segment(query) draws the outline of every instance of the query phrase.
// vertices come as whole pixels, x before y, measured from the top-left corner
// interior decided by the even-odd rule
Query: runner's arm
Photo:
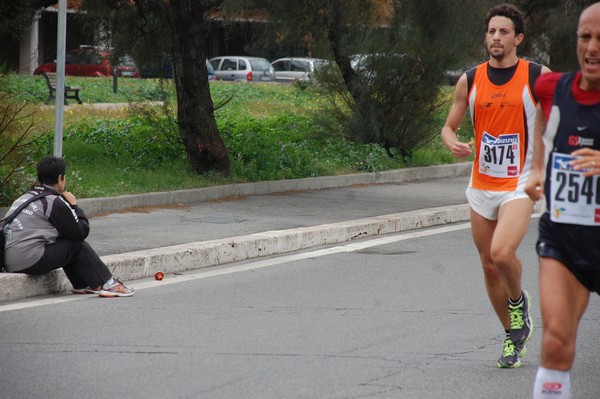
[[[544,160],[545,156],[545,145],[542,137],[546,127],[546,120],[544,111],[541,104],[538,104],[535,117],[534,138],[532,163],[529,177],[524,190],[533,201],[537,201],[543,197],[543,191],[545,175],[545,164]]]
[[[468,143],[464,143],[460,141],[456,133],[463,119],[468,106],[468,91],[467,76],[463,73],[456,84],[453,103],[447,117],[445,124],[441,130],[441,136],[443,143],[452,153],[456,158],[463,158],[471,155],[472,151],[473,142]]]

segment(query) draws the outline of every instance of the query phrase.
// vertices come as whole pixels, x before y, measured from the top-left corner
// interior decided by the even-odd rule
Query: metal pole
[[[59,0],[58,17],[57,40],[56,81],[56,93],[55,116],[54,139],[54,156],[58,157],[62,157],[63,132],[64,118],[64,106],[65,68],[66,24],[66,4],[67,0]]]
[[[113,69],[113,92],[116,93],[118,92],[118,88],[117,71],[117,66],[114,66]]]

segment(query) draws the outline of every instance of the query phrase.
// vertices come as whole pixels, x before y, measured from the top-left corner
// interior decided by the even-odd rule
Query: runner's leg
[[[549,369],[565,371],[571,369],[574,360],[576,337],[579,323],[588,305],[590,293],[563,264],[554,258],[542,257],[540,261],[540,299],[543,327],[541,366]]]
[[[496,227],[498,221],[486,219],[471,209],[470,216],[473,240],[479,253],[483,271],[486,289],[491,303],[505,331],[510,329],[510,320],[507,307],[508,299],[508,293],[501,277],[493,263],[490,251],[492,241]]]
[[[517,250],[527,231],[533,209],[533,202],[528,198],[522,198],[509,201],[500,207],[497,226],[495,230],[491,244],[490,254],[496,268],[502,279],[508,293],[513,300],[518,300],[522,291],[521,277],[522,273],[522,264],[516,254]],[[504,304],[506,307],[507,301]]]
[[[543,324],[542,350],[540,367],[538,367],[534,384],[533,399],[551,398],[572,398],[570,371],[575,357],[576,338],[579,322],[588,305],[590,293],[561,262],[554,258],[546,257],[540,257],[540,299]]]

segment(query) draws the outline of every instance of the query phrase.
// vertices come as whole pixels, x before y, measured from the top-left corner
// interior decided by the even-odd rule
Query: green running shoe
[[[497,363],[497,367],[502,368],[518,368],[521,366],[521,362],[520,357],[525,355],[527,352],[525,345],[519,346],[515,346],[512,341],[508,336],[504,342],[502,356],[498,359]]]

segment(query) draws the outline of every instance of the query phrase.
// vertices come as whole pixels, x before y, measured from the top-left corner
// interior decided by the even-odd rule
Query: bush
[[[338,139],[316,137],[307,133],[316,129],[309,117],[298,115],[285,115],[261,120],[242,114],[230,114],[226,119],[219,118],[219,128],[229,152],[232,168],[232,175],[235,179],[249,181],[301,178],[338,173],[340,169],[359,171],[376,171],[388,168],[389,158],[381,147],[374,145],[363,145]],[[186,155],[178,135],[175,122],[172,116],[155,114],[133,116],[125,120],[113,120],[97,118],[89,118],[71,126],[65,135],[65,143],[86,148],[73,160],[78,161],[86,154],[109,159],[126,159],[130,168],[141,168],[156,169],[167,163],[178,161],[185,162]]]
[[[0,92],[0,203],[6,203],[18,196],[33,182],[31,178],[31,170],[28,170],[42,154],[43,142],[45,134],[36,132],[32,114],[27,112],[25,103],[15,101],[13,94]],[[4,83],[6,77],[2,76],[0,80],[0,86]]]
[[[72,126],[65,136],[65,141],[76,143],[91,144],[101,150],[101,155],[108,158],[126,158],[132,167],[147,168],[156,168],[166,161],[185,159],[185,152],[179,139],[174,120],[168,117],[150,119],[143,116],[134,116],[126,120],[104,119],[89,119]]]
[[[410,161],[402,157],[389,157],[383,145],[352,142],[340,136],[343,131],[334,118],[323,118],[336,134],[329,134],[316,119],[330,103],[330,98],[319,93],[314,85],[302,88],[287,85],[211,82],[211,93],[215,104],[226,104],[215,111],[216,121],[231,158],[231,178],[225,179],[212,174],[198,175],[189,168],[177,127],[176,116],[168,102],[174,98],[171,82],[144,79],[122,79],[123,86],[129,85],[128,93],[135,98],[162,96],[168,100],[163,107],[130,103],[128,107],[84,107],[77,105],[65,109],[65,124],[63,154],[69,164],[68,181],[69,189],[82,198],[193,188],[237,182],[300,178],[361,172],[374,172],[407,166]],[[21,115],[19,124],[14,119],[10,126],[10,139],[14,141],[22,135],[27,135],[27,144],[20,147],[19,156],[24,162],[10,161],[11,171],[7,170],[8,161],[0,163],[0,178],[9,183],[2,188],[1,204],[8,205],[35,179],[35,172],[30,166],[41,157],[52,153],[52,137],[53,110],[48,107],[25,106],[22,98],[33,98],[35,90],[39,90],[37,103],[42,103],[48,93],[40,78],[12,75],[0,89],[4,94],[4,115]],[[100,102],[122,102],[124,90],[117,95],[107,88],[111,79],[98,78],[73,79],[73,84],[86,83],[88,95],[97,95]],[[409,164],[429,165],[453,161],[450,153],[436,140],[423,151],[415,151]],[[0,156],[8,153],[2,139],[8,135],[5,128],[0,133]],[[35,121],[25,118],[28,110]]]

